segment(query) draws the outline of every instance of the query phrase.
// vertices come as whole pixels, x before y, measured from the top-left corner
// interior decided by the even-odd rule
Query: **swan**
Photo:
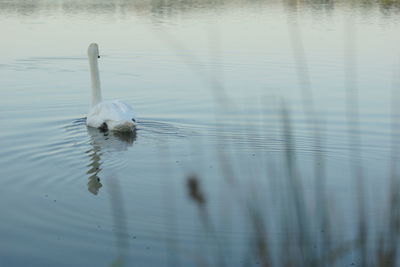
[[[109,131],[132,132],[135,126],[136,120],[133,109],[127,104],[119,100],[102,101],[100,82],[98,63],[98,58],[100,58],[98,45],[95,43],[91,43],[88,48],[88,56],[90,68],[91,82],[91,107],[86,122],[87,126],[98,128],[104,131],[111,130]]]

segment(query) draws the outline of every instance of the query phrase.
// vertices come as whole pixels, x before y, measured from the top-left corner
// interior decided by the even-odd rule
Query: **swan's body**
[[[107,126],[107,130],[111,130],[124,131],[124,129],[132,129],[136,121],[134,117],[134,113],[131,107],[127,104],[119,100],[114,100],[110,101],[103,101],[99,103],[90,109],[87,119],[87,125],[92,127],[101,128],[105,127],[104,122]]]
[[[132,108],[127,104],[119,100],[106,101],[102,101],[101,92],[98,64],[99,53],[97,44],[93,43],[88,47],[88,55],[90,66],[92,89],[92,104],[86,122],[87,126],[99,128],[103,130],[124,131],[132,131],[136,121],[135,115]]]

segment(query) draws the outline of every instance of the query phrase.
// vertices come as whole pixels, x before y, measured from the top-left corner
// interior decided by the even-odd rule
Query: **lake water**
[[[266,266],[267,262],[280,266],[300,256],[305,266],[310,257],[329,251],[324,231],[329,231],[329,244],[333,247],[355,240],[364,223],[368,236],[367,249],[377,249],[377,233],[386,231],[385,223],[390,220],[390,179],[395,169],[398,133],[396,126],[400,68],[400,6],[398,1],[249,1],[240,0],[206,1],[98,1],[58,0],[8,1],[0,0],[0,119],[2,127],[0,134],[0,178],[0,266]],[[135,135],[105,134],[85,126],[90,100],[90,78],[86,49],[93,41],[100,45],[99,65],[104,99],[121,99],[133,106],[139,117]],[[332,262],[340,266],[362,266],[363,250],[354,245]],[[326,213],[331,226],[318,224]]]

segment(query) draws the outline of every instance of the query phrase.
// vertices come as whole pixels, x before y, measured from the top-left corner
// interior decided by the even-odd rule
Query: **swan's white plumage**
[[[113,100],[111,101],[103,101],[91,108],[86,121],[87,125],[89,126],[98,128],[102,126],[103,123],[106,123],[108,129],[111,130],[122,131],[131,130],[134,126],[134,122],[136,121],[134,112],[132,108],[127,104],[119,100]]]
[[[87,126],[99,128],[105,125],[108,130],[121,131],[132,131],[135,121],[136,123],[135,115],[132,108],[127,104],[119,100],[106,101],[102,101],[98,65],[99,52],[98,45],[92,42],[88,49],[88,56],[90,65],[90,69],[92,86],[92,106],[87,117],[86,122]]]

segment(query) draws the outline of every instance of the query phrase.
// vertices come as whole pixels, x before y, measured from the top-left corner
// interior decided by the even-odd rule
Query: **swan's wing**
[[[126,103],[119,100],[115,100],[111,101],[104,101],[99,103],[91,109],[87,118],[87,125],[94,127],[100,127],[104,122],[109,123],[115,123],[132,122],[136,122],[136,117],[134,112],[132,108]]]
[[[121,107],[125,110],[125,114],[129,114],[129,118],[132,120],[133,119],[136,123],[136,115],[132,107],[128,104],[122,101],[116,100],[116,102],[120,103]]]

